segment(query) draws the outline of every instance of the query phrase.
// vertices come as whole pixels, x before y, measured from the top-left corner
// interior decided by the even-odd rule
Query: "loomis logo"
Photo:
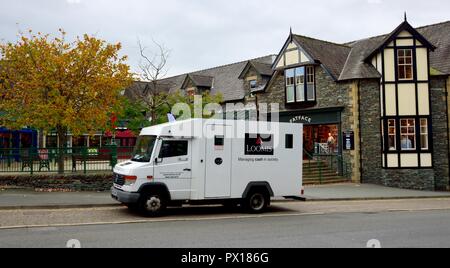
[[[245,143],[245,155],[274,155],[273,137],[272,135],[258,134],[246,134]]]

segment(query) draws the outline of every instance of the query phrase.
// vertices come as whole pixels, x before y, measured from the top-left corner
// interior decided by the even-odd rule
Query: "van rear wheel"
[[[266,210],[269,205],[270,201],[270,197],[268,193],[265,191],[260,190],[256,190],[249,193],[247,197],[244,202],[245,202],[245,208],[251,213],[262,213]]]
[[[151,217],[157,217],[162,215],[162,214],[165,210],[167,206],[167,201],[162,194],[158,193],[149,193],[143,195],[139,203],[139,207],[141,212],[145,215]]]

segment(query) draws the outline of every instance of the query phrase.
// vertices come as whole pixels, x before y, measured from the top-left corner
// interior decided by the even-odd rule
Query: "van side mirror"
[[[163,162],[163,159],[161,158],[155,158],[155,164],[159,164]]]

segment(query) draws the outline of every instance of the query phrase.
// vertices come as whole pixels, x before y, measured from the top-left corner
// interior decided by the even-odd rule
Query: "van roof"
[[[197,137],[201,137],[203,133],[203,128],[205,124],[210,125],[227,125],[231,126],[235,125],[237,126],[241,125],[246,127],[246,129],[258,129],[258,125],[259,126],[266,123],[283,125],[292,125],[289,123],[267,122],[262,122],[239,120],[206,119],[187,119],[189,120],[178,121],[154,126],[145,128],[141,132],[141,136],[156,136],[177,137],[192,138]],[[269,133],[273,131],[268,130]]]

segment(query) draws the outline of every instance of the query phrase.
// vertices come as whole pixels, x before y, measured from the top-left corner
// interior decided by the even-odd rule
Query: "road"
[[[121,208],[113,208],[45,211],[41,210],[29,211],[0,211],[0,247],[64,247],[69,239],[78,239],[83,247],[130,247],[201,248],[228,247],[232,248],[311,247],[366,247],[368,240],[378,239],[383,247],[450,247],[450,199],[431,199],[425,200],[361,201],[345,202],[278,203],[265,215],[246,215],[238,211],[231,211],[218,207],[211,207],[176,209],[171,211],[172,216],[156,219],[144,219]],[[8,226],[3,223],[15,217],[22,220],[17,226]],[[34,218],[39,223],[26,228],[22,226],[28,218]],[[104,221],[107,216],[115,215],[110,222]],[[65,216],[66,222],[62,223],[60,217]],[[43,225],[43,219],[48,219],[48,223]],[[86,217],[82,222],[78,217]],[[97,222],[94,215],[98,215]]]

